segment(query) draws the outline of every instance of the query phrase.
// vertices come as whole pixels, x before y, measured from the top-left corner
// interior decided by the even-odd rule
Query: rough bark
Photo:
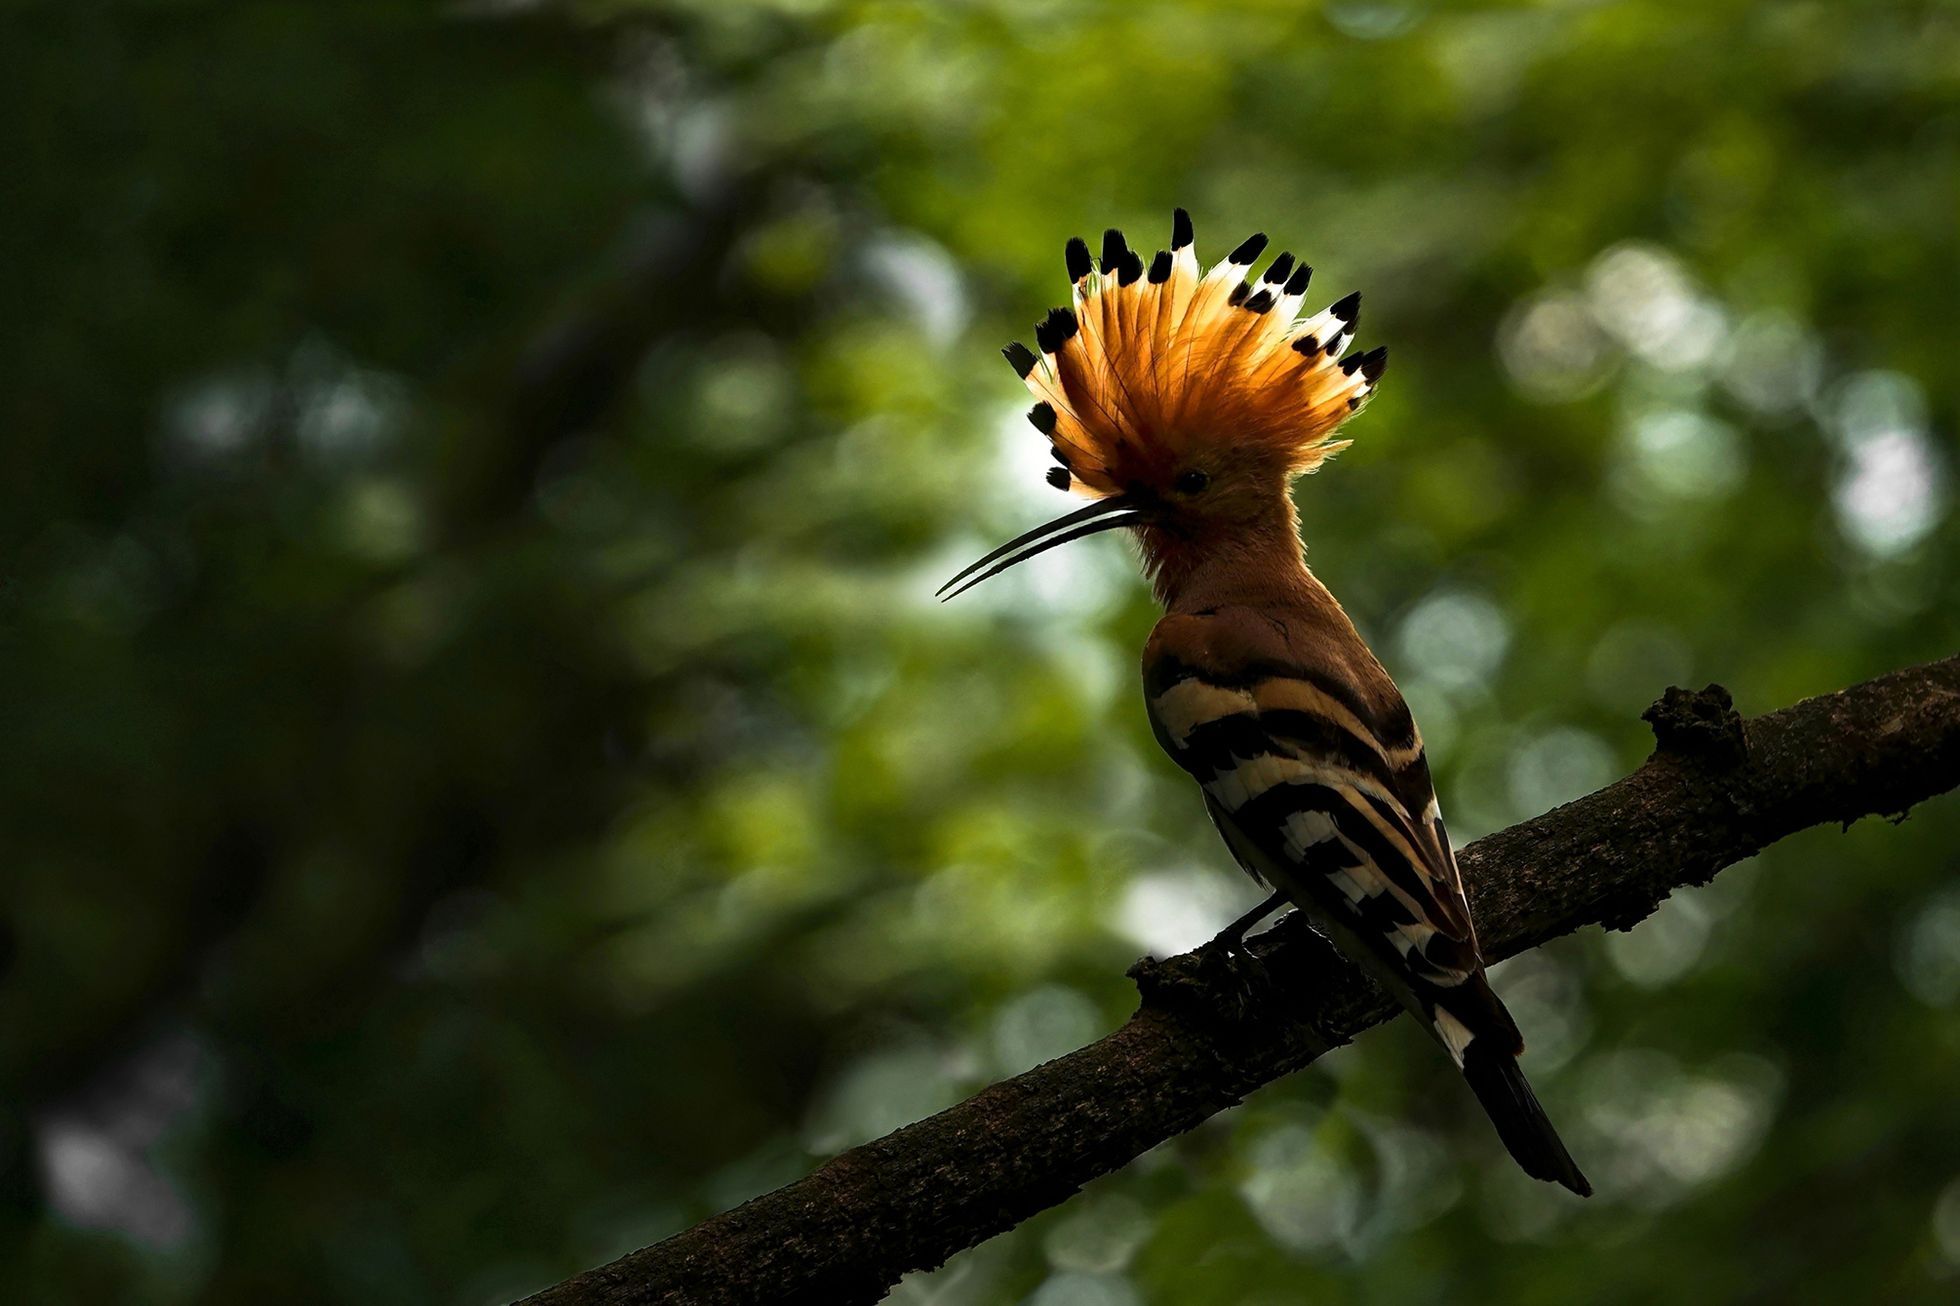
[[[961,1104],[836,1157],[805,1178],[527,1299],[524,1306],[876,1301],[906,1272],[925,1268],[1010,1227],[1394,1014],[1388,999],[1291,916],[1255,941],[1270,982],[1249,987],[1225,957],[1202,950],[1132,969],[1144,1000],[1128,1023],[1094,1044],[986,1089]],[[1677,887],[1699,884],[1785,835],[1811,826],[1902,813],[1918,802],[1960,785],[1960,656],[1901,671],[1743,722],[1723,689],[1671,690],[1646,713],[1659,747],[1637,771],[1600,791],[1471,844],[1460,856],[1485,954],[1494,961],[1591,924],[1630,929]]]

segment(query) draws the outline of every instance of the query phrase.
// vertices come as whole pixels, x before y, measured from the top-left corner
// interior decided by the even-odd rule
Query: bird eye
[[[1174,483],[1174,487],[1180,494],[1193,495],[1201,492],[1209,486],[1209,476],[1204,471],[1193,469],[1181,473]]]

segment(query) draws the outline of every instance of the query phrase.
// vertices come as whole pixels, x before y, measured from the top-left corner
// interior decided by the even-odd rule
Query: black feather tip
[[[1144,266],[1140,256],[1136,252],[1126,250],[1118,269],[1119,286],[1131,286],[1143,276]]]
[[[1353,292],[1333,304],[1329,310],[1332,314],[1346,322],[1350,327],[1357,321],[1361,296],[1359,292]]]
[[[1046,477],[1047,483],[1057,490],[1067,491],[1071,483],[1071,475],[1069,471],[1062,467],[1057,466],[1048,470]]]
[[[1304,356],[1311,356],[1319,351],[1320,345],[1316,337],[1312,335],[1307,335],[1296,339],[1293,343],[1293,349]]]
[[[1029,421],[1042,435],[1052,435],[1057,426],[1057,413],[1051,403],[1043,401],[1033,406],[1027,415]]]
[[[1288,280],[1284,288],[1284,293],[1291,296],[1302,295],[1308,287],[1313,271],[1311,266],[1301,263]]]
[[[1173,259],[1169,251],[1159,250],[1148,268],[1148,281],[1155,286],[1168,282],[1172,267]]]
[[[1110,228],[1105,231],[1103,238],[1100,266],[1104,275],[1111,275],[1117,272],[1129,252],[1125,237],[1119,229]]]
[[[1047,316],[1035,328],[1038,349],[1044,354],[1053,354],[1058,352],[1066,342],[1076,334],[1079,325],[1073,311],[1065,307],[1051,309]]]
[[[1231,292],[1228,301],[1231,306],[1236,307],[1244,303],[1251,291],[1251,287],[1249,283],[1242,281]]]
[[[1091,272],[1092,266],[1090,252],[1086,243],[1081,237],[1073,237],[1067,243],[1065,251],[1065,259],[1068,275],[1071,283],[1079,282]]]
[[[1271,291],[1262,287],[1246,301],[1245,308],[1252,313],[1259,314],[1266,313],[1274,307],[1275,299]]]
[[[1192,244],[1194,237],[1192,223],[1188,212],[1181,207],[1174,209],[1171,248],[1174,252]]]
[[[1269,267],[1262,278],[1263,282],[1273,284],[1282,283],[1286,281],[1293,268],[1294,262],[1293,256],[1288,252],[1282,252]]]
[[[1386,346],[1380,346],[1361,356],[1360,370],[1365,379],[1371,383],[1375,382],[1385,372],[1388,353]]]
[[[1001,352],[1021,379],[1025,380],[1037,362],[1036,355],[1020,342],[1016,341],[1003,348]]]
[[[1233,251],[1228,260],[1232,265],[1249,266],[1259,255],[1267,245],[1268,239],[1264,233],[1255,233],[1244,241]]]

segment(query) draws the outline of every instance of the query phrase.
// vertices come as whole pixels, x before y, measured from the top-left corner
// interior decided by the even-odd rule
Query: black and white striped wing
[[[1431,789],[1421,746],[1405,716],[1386,733],[1339,686],[1296,669],[1270,667],[1225,678],[1167,660],[1150,675],[1148,706],[1154,730],[1168,753],[1203,786],[1214,817],[1243,866],[1286,892],[1313,916],[1360,940],[1371,955],[1356,959],[1391,968],[1405,991],[1455,987],[1480,969],[1469,913]]]

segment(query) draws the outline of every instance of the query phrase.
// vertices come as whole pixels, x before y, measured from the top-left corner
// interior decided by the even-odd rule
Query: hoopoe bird
[[[945,599],[1057,545],[1118,528],[1136,532],[1144,569],[1165,612],[1144,647],[1142,670],[1149,721],[1162,748],[1199,783],[1211,819],[1239,865],[1273,894],[1219,936],[1236,950],[1250,927],[1288,902],[1409,1010],[1450,1055],[1524,1171],[1585,1196],[1591,1191],[1520,1071],[1521,1033],[1487,981],[1464,888],[1433,790],[1422,739],[1398,689],[1331,593],[1306,567],[1290,485],[1348,445],[1334,434],[1369,399],[1386,368],[1385,348],[1351,355],[1361,296],[1352,293],[1311,317],[1300,315],[1312,268],[1281,252],[1255,282],[1251,275],[1267,238],[1255,234],[1207,272],[1200,268],[1188,214],[1176,211],[1170,247],[1146,264],[1112,228],[1096,261],[1081,238],[1067,242],[1071,305],[1051,310],[1036,328],[1037,351],[1015,342],[1002,351],[1036,399],[1028,418],[1053,447],[1050,483],[1094,500],[985,555],[940,590]]]

